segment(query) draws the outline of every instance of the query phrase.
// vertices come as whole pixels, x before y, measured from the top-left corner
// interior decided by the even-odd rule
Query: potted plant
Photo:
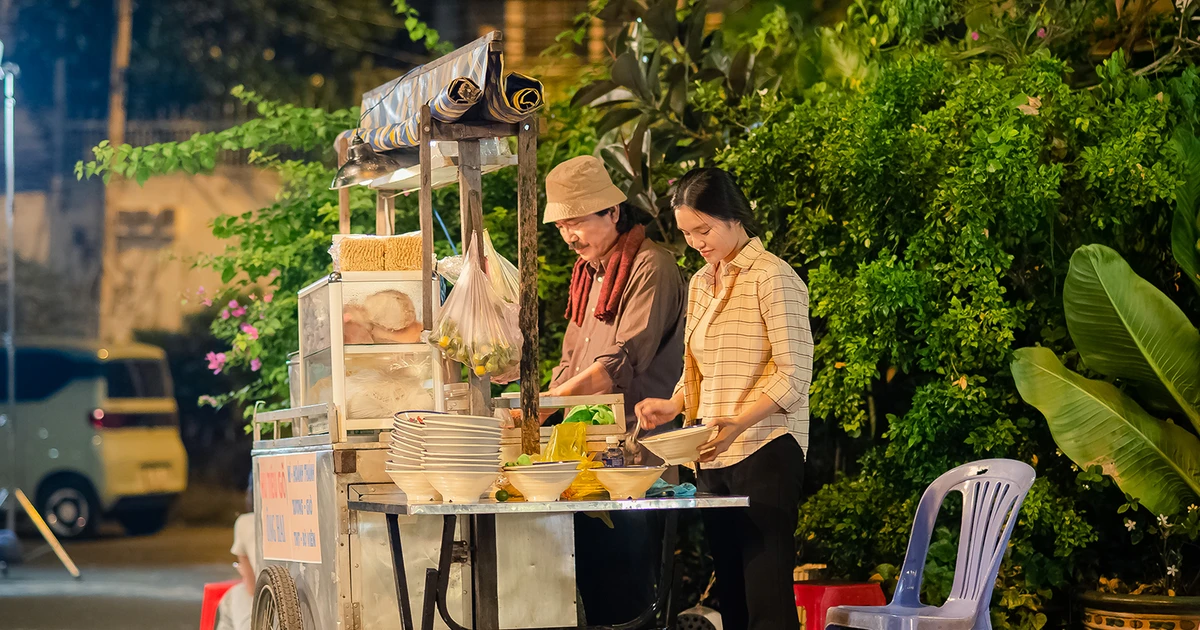
[[[1200,567],[1184,567],[1184,547],[1195,544],[1200,530],[1200,442],[1195,432],[1200,430],[1200,332],[1171,298],[1137,275],[1116,251],[1101,245],[1086,245],[1073,252],[1063,294],[1068,331],[1086,367],[1110,380],[1089,379],[1066,368],[1051,349],[1040,347],[1018,349],[1011,368],[1021,397],[1042,412],[1061,451],[1085,471],[1099,467],[1130,499],[1120,511],[1147,509],[1154,517],[1140,524],[1127,516],[1123,521],[1134,543],[1155,543],[1162,558],[1160,577],[1130,589],[1116,580],[1102,580],[1101,589],[1082,595],[1086,627],[1158,630],[1195,630],[1200,624]],[[1172,233],[1173,253],[1184,274],[1200,289],[1200,222],[1196,212],[1200,189],[1200,142],[1190,136],[1180,136],[1178,146],[1188,158],[1186,183],[1177,194]],[[1153,416],[1145,407],[1161,410],[1166,419]]]

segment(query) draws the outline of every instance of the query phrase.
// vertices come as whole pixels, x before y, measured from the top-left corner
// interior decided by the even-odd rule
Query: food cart
[[[378,191],[376,231],[380,236],[394,233],[394,195],[417,190],[420,204],[419,263],[416,270],[369,271],[341,269],[299,292],[298,401],[293,408],[255,414],[253,458],[258,580],[253,617],[254,628],[353,630],[401,627],[405,629],[579,628],[574,559],[574,513],[622,510],[668,510],[745,506],[746,498],[727,497],[539,502],[487,500],[476,504],[411,504],[385,473],[392,417],[361,390],[369,379],[403,379],[404,409],[456,410],[475,416],[491,416],[495,408],[520,408],[521,426],[504,434],[509,448],[535,455],[546,436],[538,425],[539,405],[611,404],[620,426],[593,430],[595,441],[625,429],[622,397],[578,397],[539,401],[536,168],[537,122],[532,113],[542,104],[539,82],[503,71],[499,32],[495,32],[363,95],[363,127],[339,138],[339,157],[344,161],[365,142],[381,153],[415,148],[417,161],[366,182]],[[460,384],[459,369],[426,342],[440,303],[433,247],[432,188],[458,181],[463,244],[478,246],[482,227],[481,173],[515,163],[518,170],[519,318],[522,335],[519,396],[492,399],[490,377],[473,375]],[[410,326],[423,336],[382,342],[351,338],[348,328],[355,312],[371,295],[413,303]],[[673,574],[675,519],[668,517],[658,602],[627,627],[642,627],[665,608]],[[349,194],[340,195],[340,241],[349,238]],[[393,388],[383,404],[397,404]],[[515,159],[507,146],[516,137]]]

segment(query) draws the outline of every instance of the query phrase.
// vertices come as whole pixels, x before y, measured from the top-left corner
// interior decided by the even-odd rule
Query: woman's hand
[[[651,430],[676,418],[683,410],[682,400],[671,399],[646,399],[638,403],[635,407],[635,414],[643,430]]]
[[[737,418],[717,418],[707,421],[706,425],[717,429],[711,439],[699,448],[700,454],[699,461],[703,463],[712,461],[728,450],[733,443],[748,427],[744,422]]]

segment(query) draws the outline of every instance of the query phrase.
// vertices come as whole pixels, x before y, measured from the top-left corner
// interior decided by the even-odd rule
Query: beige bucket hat
[[[594,156],[584,155],[563,162],[550,171],[546,179],[546,193],[547,201],[543,222],[548,223],[577,218],[596,213],[626,201],[626,195],[614,185],[602,162]]]

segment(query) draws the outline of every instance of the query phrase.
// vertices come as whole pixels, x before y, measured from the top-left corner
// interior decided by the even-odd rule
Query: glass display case
[[[353,432],[390,430],[395,412],[416,409],[443,410],[445,372],[440,353],[427,343],[423,318],[422,271],[335,273],[308,286],[299,293],[299,349],[296,379],[300,406],[333,403],[338,413],[338,442]],[[435,316],[440,304],[440,286],[436,280],[429,281]]]

